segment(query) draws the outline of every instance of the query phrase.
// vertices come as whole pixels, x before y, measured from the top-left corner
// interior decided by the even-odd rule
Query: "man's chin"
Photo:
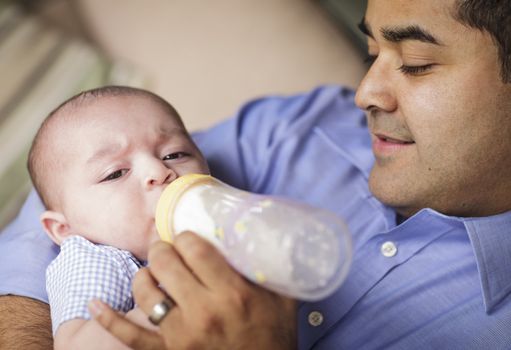
[[[411,192],[409,186],[406,185],[406,181],[400,180],[397,176],[393,176],[389,174],[385,174],[386,176],[376,169],[373,169],[369,178],[369,189],[375,198],[385,205],[394,209],[400,214],[408,217],[418,210],[413,208],[412,202],[410,196]]]

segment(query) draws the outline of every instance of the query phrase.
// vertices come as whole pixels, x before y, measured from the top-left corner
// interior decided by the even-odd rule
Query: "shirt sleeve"
[[[90,300],[99,299],[106,303],[115,310],[123,312],[129,311],[134,305],[131,293],[131,280],[134,272],[130,270],[122,251],[114,248],[94,245],[82,237],[72,236],[64,241],[61,248],[61,252],[58,256],[49,266],[46,273],[46,285],[50,306],[52,322],[53,335],[63,322],[77,318],[84,319],[91,319],[87,306]]]
[[[205,131],[194,133],[193,138],[207,159],[212,173],[216,177],[238,188],[256,192],[269,187],[264,184],[272,174],[272,156],[279,147],[292,147],[293,143],[306,138],[322,118],[342,115],[343,111],[353,110],[354,106],[353,102],[354,96],[352,90],[338,86],[323,86],[306,93],[289,96],[271,96],[257,99],[247,103],[231,118]]]
[[[44,208],[36,192],[32,190],[16,219],[0,233],[0,295],[18,295],[32,298],[48,303],[45,287],[45,270],[49,263],[55,258],[59,251],[59,247],[52,242],[44,232],[39,221],[39,217]]]

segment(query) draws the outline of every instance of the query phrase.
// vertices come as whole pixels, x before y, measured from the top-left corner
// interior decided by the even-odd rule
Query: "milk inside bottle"
[[[208,175],[191,174],[180,177],[167,186],[163,192],[158,203],[155,220],[160,237],[165,241],[171,242],[175,236],[185,231],[192,231],[204,237],[219,249],[233,267],[248,279],[278,293],[302,300],[313,301],[322,299],[334,292],[341,284],[348,272],[352,255],[350,235],[346,226],[340,218],[333,213],[301,203],[277,197],[251,193],[234,188]]]

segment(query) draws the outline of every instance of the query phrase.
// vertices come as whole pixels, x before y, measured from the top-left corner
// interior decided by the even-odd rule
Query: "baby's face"
[[[60,171],[55,175],[60,182],[63,197],[59,208],[66,218],[73,234],[79,234],[96,243],[110,245],[130,251],[140,259],[146,259],[148,246],[158,238],[154,222],[154,214],[157,202],[164,187],[181,175],[192,173],[207,173],[208,169],[203,157],[175,117],[170,117],[168,111],[147,97],[137,96],[120,96],[100,99],[85,107],[80,107],[76,114],[80,114],[59,130],[59,140],[55,156],[61,157]]]

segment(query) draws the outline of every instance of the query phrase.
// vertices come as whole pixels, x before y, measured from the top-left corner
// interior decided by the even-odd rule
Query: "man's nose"
[[[377,59],[370,68],[363,79],[358,88],[356,93],[355,100],[356,105],[360,108],[367,111],[374,110],[379,110],[387,112],[393,112],[397,107],[397,100],[395,96],[395,90],[397,86],[394,84],[393,77],[395,70],[387,63],[377,61],[380,59]]]
[[[144,184],[147,189],[150,189],[154,187],[170,183],[178,177],[175,171],[169,168],[160,162],[161,163],[156,162],[152,162],[148,167],[144,180]]]

